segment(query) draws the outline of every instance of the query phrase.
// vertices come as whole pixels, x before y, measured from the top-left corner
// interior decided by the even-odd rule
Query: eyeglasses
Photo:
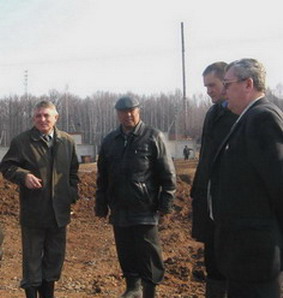
[[[237,83],[245,81],[247,79],[239,79],[241,80],[229,81],[223,81],[223,86],[226,91],[232,83]]]

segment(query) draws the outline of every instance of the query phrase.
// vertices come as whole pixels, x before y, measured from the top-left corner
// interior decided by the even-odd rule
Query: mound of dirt
[[[89,297],[117,297],[124,291],[124,284],[118,262],[111,227],[106,220],[95,218],[93,212],[95,188],[96,170],[96,164],[81,164],[80,169],[80,199],[72,208],[72,221],[68,229],[66,258],[62,275],[60,280],[56,285],[56,298]],[[158,288],[158,297],[168,297],[199,298],[204,297],[204,282],[205,274],[203,264],[203,248],[201,244],[192,240],[190,235],[191,225],[191,207],[189,199],[189,192],[197,161],[193,160],[186,161],[175,160],[178,186],[174,212],[160,223],[160,232],[166,269],[166,274],[163,282]],[[21,237],[18,222],[18,214],[19,210],[17,186],[10,183],[0,177],[0,220],[5,231],[4,254],[0,269],[0,297],[6,298],[19,297],[24,297],[23,291],[19,287],[21,276]]]

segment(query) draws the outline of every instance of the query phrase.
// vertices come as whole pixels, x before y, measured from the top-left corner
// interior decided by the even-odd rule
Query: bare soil
[[[68,228],[66,259],[60,281],[56,285],[55,298],[90,297],[118,297],[124,290],[124,284],[118,262],[112,232],[112,228],[107,221],[96,218],[93,213],[96,172],[96,164],[80,164],[80,199],[73,208],[72,221]],[[199,298],[204,297],[204,283],[205,273],[203,265],[203,245],[191,239],[190,233],[191,227],[191,207],[189,197],[189,192],[197,161],[193,160],[185,161],[176,159],[175,163],[177,171],[178,186],[174,212],[160,224],[160,232],[166,269],[166,274],[163,282],[158,288],[158,297],[168,297]],[[0,266],[0,298],[24,297],[23,290],[19,288],[21,276],[21,238],[18,217],[19,208],[17,187],[5,180],[0,176],[0,220],[5,231],[4,250],[4,257]]]

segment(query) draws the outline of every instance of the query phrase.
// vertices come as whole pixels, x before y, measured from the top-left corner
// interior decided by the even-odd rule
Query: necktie
[[[44,135],[43,137],[45,141],[50,142],[51,140],[51,136],[49,135]]]
[[[43,138],[46,142],[49,148],[50,147],[52,146],[52,137],[49,135],[44,135]]]

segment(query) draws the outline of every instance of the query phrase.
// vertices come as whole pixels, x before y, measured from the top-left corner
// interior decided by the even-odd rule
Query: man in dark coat
[[[66,227],[70,221],[70,206],[77,200],[78,164],[74,141],[67,133],[60,131],[55,127],[58,117],[58,113],[55,106],[50,102],[42,101],[35,106],[33,117],[34,127],[14,138],[8,151],[1,162],[0,170],[5,178],[20,186],[20,220],[22,235],[23,257],[23,277],[20,286],[25,289],[26,297],[32,298],[37,296],[38,291],[41,297],[54,297],[54,282],[58,280],[60,276],[65,254],[66,236]]]
[[[197,241],[204,242],[205,265],[207,274],[206,281],[206,298],[221,298],[226,296],[226,282],[225,278],[219,271],[215,262],[214,239],[214,223],[209,217],[207,202],[207,187],[210,168],[214,157],[219,146],[237,118],[238,117],[226,108],[227,103],[223,95],[223,80],[225,72],[226,62],[215,62],[207,67],[203,73],[203,77],[204,85],[207,89],[207,94],[211,97],[213,104],[207,113],[204,122],[201,143],[200,156],[198,165],[190,194],[192,199],[193,215],[192,235]]]
[[[155,286],[162,281],[164,274],[164,268],[158,234],[158,219],[171,211],[172,204],[176,187],[176,179],[174,166],[163,136],[161,132],[144,124],[140,118],[139,102],[135,98],[127,97],[122,97],[117,102],[115,106],[121,126],[107,135],[103,141],[98,160],[98,173],[95,211],[97,216],[106,217],[110,207],[110,222],[113,226],[118,257],[123,274],[126,279],[127,289],[121,297],[127,298],[132,297],[138,297],[151,298],[155,297]],[[143,294],[141,288],[141,280],[143,287]]]
[[[224,80],[225,94],[228,101],[228,108],[240,116],[218,150],[216,157],[212,166],[210,194],[208,198],[209,204],[210,216],[215,223],[215,247],[217,262],[221,271],[226,277],[228,281],[228,298],[280,298],[280,273],[282,265],[281,251],[282,247],[283,222],[283,113],[278,107],[268,101],[265,95],[265,71],[263,65],[254,59],[243,59],[233,62],[228,65]]]
[[[188,147],[186,144],[183,150],[183,152],[184,160],[188,160],[189,158],[191,149],[189,148]]]

